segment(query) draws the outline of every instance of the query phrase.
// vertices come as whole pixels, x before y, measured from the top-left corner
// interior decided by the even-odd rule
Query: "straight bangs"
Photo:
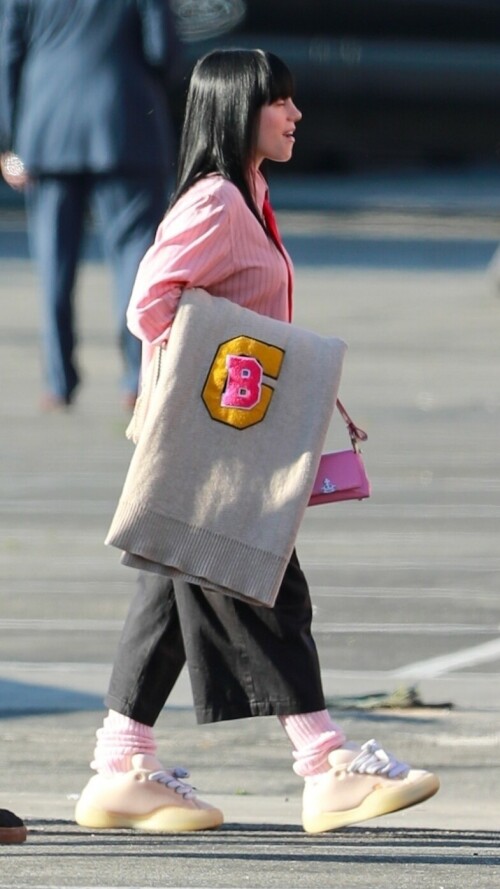
[[[289,69],[283,61],[278,57],[271,53],[265,53],[268,66],[269,76],[266,103],[270,104],[281,99],[293,98],[294,94],[294,83],[292,75]]]

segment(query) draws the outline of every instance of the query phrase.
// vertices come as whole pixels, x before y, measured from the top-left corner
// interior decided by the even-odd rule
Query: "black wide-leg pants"
[[[207,591],[196,585],[144,572],[138,575],[138,587],[129,609],[118,648],[105,702],[108,707],[147,725],[154,725],[185,663],[189,672],[197,721],[204,723],[255,716],[286,715],[318,711],[325,708],[318,655],[311,631],[312,609],[307,583],[294,551],[288,566],[274,607],[255,606],[231,597]]]

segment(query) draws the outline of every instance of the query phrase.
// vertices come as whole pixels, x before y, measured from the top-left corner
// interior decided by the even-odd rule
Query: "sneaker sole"
[[[23,826],[21,827],[16,827],[0,828],[0,844],[20,844],[26,841],[27,837],[27,828]]]
[[[370,793],[360,805],[354,809],[335,812],[326,812],[313,817],[303,816],[303,829],[308,833],[319,833],[338,829],[351,824],[364,821],[413,806],[433,796],[438,790],[440,785],[439,780],[435,775],[429,774],[417,782],[400,788],[381,788]]]
[[[215,829],[223,823],[223,813],[216,808],[187,810],[180,808],[161,809],[142,815],[110,812],[103,810],[86,807],[81,809],[77,808],[75,814],[76,823],[80,826],[95,829],[110,829],[125,828],[164,833],[179,833]]]

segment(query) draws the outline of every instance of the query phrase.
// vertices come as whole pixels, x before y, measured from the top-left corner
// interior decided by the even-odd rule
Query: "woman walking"
[[[84,789],[75,812],[78,824],[95,828],[133,827],[172,832],[214,828],[223,822],[222,811],[198,799],[181,770],[164,768],[157,756],[154,725],[186,660],[189,669],[197,721],[203,723],[257,716],[277,716],[293,748],[294,772],[304,780],[303,829],[315,834],[414,805],[433,795],[440,785],[436,776],[412,769],[371,741],[359,746],[348,743],[342,728],[333,722],[326,709],[316,648],[311,633],[312,610],[308,587],[294,551],[273,608],[266,608],[203,589],[195,584],[143,574],[124,627],[106,700],[110,710],[100,730],[92,766],[97,772]],[[290,323],[292,315],[293,271],[291,260],[281,243],[268,198],[267,184],[261,168],[265,161],[287,162],[293,154],[296,128],[302,116],[294,102],[292,76],[280,58],[260,50],[214,51],[197,62],[190,82],[180,149],[176,190],[155,242],[141,263],[128,312],[130,330],[143,341],[144,370],[156,346],[167,341],[180,296],[185,288],[199,287],[263,315]]]

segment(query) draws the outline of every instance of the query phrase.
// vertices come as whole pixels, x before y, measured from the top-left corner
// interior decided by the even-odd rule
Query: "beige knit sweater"
[[[313,485],[326,433],[336,400],[346,345],[342,340],[323,336],[261,315],[199,289],[183,292],[166,350],[160,348],[150,366],[141,401],[129,434],[137,442],[123,490],[106,542],[123,550],[122,562],[130,566],[185,579],[205,587],[271,607],[275,601]]]

